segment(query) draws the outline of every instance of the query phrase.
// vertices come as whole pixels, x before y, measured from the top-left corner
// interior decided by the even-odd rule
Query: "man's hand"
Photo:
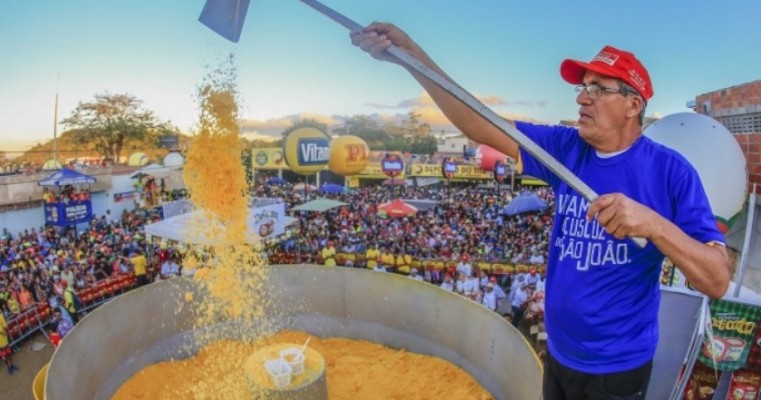
[[[651,238],[655,232],[662,217],[650,208],[635,201],[620,193],[613,193],[599,196],[595,201],[591,203],[587,213],[587,219],[596,219],[598,223],[604,227],[606,232],[621,240],[627,237],[632,237]]]
[[[361,32],[351,32],[350,36],[353,44],[372,55],[376,59],[398,63],[397,59],[386,51],[392,44],[417,57],[420,52],[420,48],[412,41],[408,35],[392,24],[374,22],[368,26]]]

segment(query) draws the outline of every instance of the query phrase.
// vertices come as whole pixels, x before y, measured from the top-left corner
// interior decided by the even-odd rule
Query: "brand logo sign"
[[[448,157],[443,160],[442,165],[442,173],[443,177],[447,179],[451,179],[456,174],[458,170],[458,166],[456,160],[450,157]]]
[[[388,154],[381,160],[381,166],[383,173],[390,177],[394,177],[399,176],[403,172],[404,168],[404,163],[402,159],[397,155],[392,154]]]
[[[498,183],[502,183],[504,180],[506,176],[506,169],[505,165],[502,161],[498,160],[495,163],[493,173],[494,171],[494,178]]]
[[[296,174],[309,175],[325,169],[330,158],[330,144],[331,138],[325,133],[315,128],[309,127],[304,127],[295,130],[288,134],[284,140],[282,150],[286,163]]]
[[[330,157],[330,143],[328,139],[316,138],[300,138],[298,141],[298,159],[299,165],[306,166],[326,165]]]

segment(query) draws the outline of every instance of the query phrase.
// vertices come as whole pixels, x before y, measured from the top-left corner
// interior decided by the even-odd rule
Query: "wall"
[[[32,200],[37,200],[42,198],[43,188],[36,183],[45,178],[53,173],[53,171],[47,171],[43,173],[24,175],[13,175],[0,177],[0,205],[12,204],[26,202]],[[78,171],[96,178],[96,183],[88,186],[91,192],[105,191],[111,187],[112,171],[109,169],[87,169]],[[56,187],[50,190],[57,191]]]
[[[755,182],[758,186],[756,192],[761,194],[761,80],[757,80],[699,95],[696,99],[695,111],[713,117],[719,121],[732,132],[739,144],[746,158],[749,175],[749,192]]]
[[[130,179],[129,175],[116,175],[112,177],[112,187],[104,193],[104,204],[107,209],[98,214],[103,214],[107,210],[111,211],[112,218],[119,218],[123,211],[127,210],[130,211],[135,209],[135,200],[137,199],[134,186],[135,180]],[[136,197],[128,197],[131,195]],[[121,201],[118,197],[122,197]],[[94,204],[94,212],[96,212]]]
[[[0,213],[0,230],[5,227],[10,232],[15,235],[24,230],[32,228],[38,229],[45,224],[43,207],[39,206],[34,208]]]
[[[112,218],[117,219],[124,210],[133,210],[135,206],[135,198],[130,196],[134,191],[135,180],[131,179],[132,170],[118,171],[113,176],[111,170],[98,169],[93,171],[83,170],[86,174],[94,176],[98,181],[90,186],[93,212],[96,217],[104,215],[107,210],[111,211]],[[53,172],[47,172],[39,174],[0,177],[0,205],[25,203],[31,200],[38,200],[42,198],[42,188],[36,183]],[[44,212],[42,206],[24,209],[4,211],[0,212],[0,229],[6,228],[12,233],[16,234],[32,227],[38,228],[44,225]],[[180,170],[162,171],[162,176],[166,181],[168,190],[182,187],[182,180],[181,169]],[[78,228],[83,229],[85,225],[80,224]],[[51,190],[57,191],[55,187]]]

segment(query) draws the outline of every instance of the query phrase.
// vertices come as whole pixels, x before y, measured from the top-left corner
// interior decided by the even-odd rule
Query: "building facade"
[[[694,104],[696,112],[709,116],[719,121],[731,132],[738,142],[746,158],[748,168],[750,189],[754,183],[758,185],[756,192],[761,195],[761,80],[754,81],[734,86],[699,95],[696,99]]]

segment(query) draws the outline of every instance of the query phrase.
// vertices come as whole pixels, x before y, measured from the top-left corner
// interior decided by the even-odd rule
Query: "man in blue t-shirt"
[[[411,72],[447,116],[469,139],[488,145],[517,160],[526,174],[543,179],[551,185],[556,195],[556,205],[546,281],[545,319],[548,336],[548,357],[545,364],[544,399],[644,399],[658,338],[657,318],[660,296],[658,279],[662,260],[667,256],[678,266],[693,287],[711,297],[718,298],[724,295],[729,281],[729,260],[702,185],[696,171],[681,155],[641,135],[646,104],[654,92],[648,72],[632,53],[606,46],[589,63],[573,60],[563,60],[560,70],[562,78],[576,87],[579,110],[578,127],[546,126],[518,122],[514,125],[601,195],[593,203],[587,201],[492,124],[421,74]],[[396,62],[395,58],[385,51],[392,43],[408,52],[434,71],[447,76],[424,51],[402,31],[390,24],[373,23],[360,32],[351,32],[352,42],[378,59]],[[648,239],[648,245],[640,249],[627,236]]]

